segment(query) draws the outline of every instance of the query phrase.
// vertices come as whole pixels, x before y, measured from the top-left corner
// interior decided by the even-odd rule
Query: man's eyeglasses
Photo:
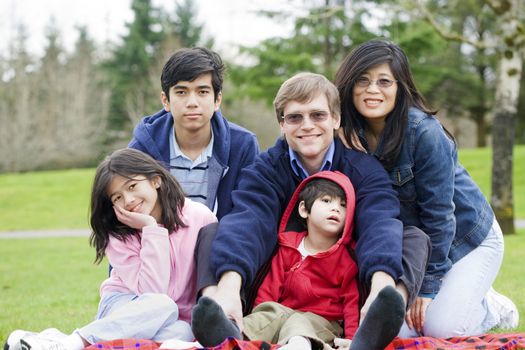
[[[397,80],[392,80],[385,78],[381,78],[374,81],[366,77],[359,77],[355,82],[356,86],[364,88],[369,86],[375,83],[379,88],[387,88],[392,86]]]
[[[281,117],[286,124],[293,125],[298,125],[303,124],[305,115],[298,113],[291,113]],[[306,114],[310,119],[314,123],[320,123],[326,121],[331,114],[327,111],[314,111]]]

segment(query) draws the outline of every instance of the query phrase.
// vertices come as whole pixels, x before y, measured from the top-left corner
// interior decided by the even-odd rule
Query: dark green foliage
[[[394,16],[391,24],[382,28],[387,32],[393,34],[392,39],[401,45],[409,57],[413,73],[418,87],[433,107],[440,110],[445,110],[450,118],[468,117],[476,123],[478,129],[477,136],[478,146],[484,146],[488,130],[486,118],[494,100],[494,82],[488,78],[494,75],[496,67],[495,52],[454,41],[443,39],[428,22],[409,16],[411,10],[402,8]],[[452,1],[448,2],[432,1],[427,2],[427,6],[440,23],[446,23],[450,31],[461,33],[472,40],[484,40],[494,32],[494,14],[487,9],[483,2],[477,1]]]
[[[173,21],[173,33],[177,36],[184,47],[193,47],[201,44],[202,38],[202,32],[203,28],[202,25],[196,24],[196,16],[197,10],[193,0],[184,0],[182,3],[178,2],[175,12],[175,17]]]
[[[126,128],[133,119],[131,115],[135,113],[136,104],[142,102],[147,104],[154,101],[158,104],[155,98],[158,94],[151,91],[149,83],[149,74],[155,55],[163,38],[158,13],[158,9],[154,8],[150,0],[133,0],[131,5],[134,15],[133,21],[127,24],[128,33],[122,39],[122,45],[115,48],[111,58],[106,64],[107,71],[112,93],[110,101],[109,118],[109,127],[116,130]],[[137,101],[138,96],[142,101]]]
[[[294,13],[274,13],[266,12],[262,13],[277,21],[281,21],[290,18],[295,18],[293,33],[288,37],[276,37],[265,40],[254,47],[241,47],[241,54],[247,55],[253,59],[253,63],[247,66],[232,66],[230,76],[237,89],[229,97],[234,98],[249,96],[250,98],[264,100],[268,105],[272,103],[274,96],[282,82],[294,74],[301,71],[310,71],[323,74],[331,79],[343,58],[347,55],[353,45],[376,36],[367,29],[363,22],[363,17],[367,15],[366,10],[356,5],[351,9],[345,6],[346,1],[333,1],[327,0],[321,5],[316,3],[310,4],[305,15],[299,16]]]

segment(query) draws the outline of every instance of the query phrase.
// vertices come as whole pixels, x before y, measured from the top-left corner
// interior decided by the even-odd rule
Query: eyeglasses
[[[379,88],[387,88],[392,86],[397,80],[392,80],[385,78],[381,78],[374,81],[366,77],[359,77],[355,82],[356,86],[364,88],[369,86],[375,83]]]
[[[286,124],[293,125],[300,125],[304,123],[305,115],[298,113],[291,113],[281,117]],[[327,120],[330,114],[328,111],[324,111],[313,111],[306,114],[313,123],[320,123]]]

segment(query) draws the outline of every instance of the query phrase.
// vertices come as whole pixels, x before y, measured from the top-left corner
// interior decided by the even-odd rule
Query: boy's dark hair
[[[340,185],[330,180],[321,178],[310,180],[300,192],[298,202],[304,201],[307,212],[310,213],[312,207],[315,200],[322,197],[326,195],[332,198],[336,198],[337,197],[346,200],[346,195],[344,191]]]
[[[192,81],[196,79],[200,76],[207,73],[211,73],[212,77],[212,85],[214,92],[214,98],[217,99],[218,95],[222,90],[223,74],[225,68],[221,58],[217,53],[206,48],[200,47],[184,48],[177,51],[168,59],[163,68],[161,76],[161,87],[169,101],[169,89],[174,86],[180,81]]]
[[[90,223],[92,230],[89,243],[96,249],[96,256],[95,263],[99,263],[103,259],[110,235],[124,241],[129,237],[137,234],[137,230],[121,223],[117,218],[113,209],[113,204],[107,192],[109,186],[116,175],[131,179],[143,175],[148,181],[158,176],[161,181],[160,186],[157,190],[159,203],[161,208],[161,218],[159,224],[163,224],[170,232],[186,226],[180,215],[185,199],[184,193],[178,182],[163,166],[150,156],[138,150],[126,148],[115,151],[101,162],[97,168],[92,188],[90,211]]]

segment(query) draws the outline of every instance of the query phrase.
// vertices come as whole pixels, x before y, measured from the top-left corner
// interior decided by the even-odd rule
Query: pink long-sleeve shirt
[[[179,309],[179,318],[189,322],[191,314],[191,307],[195,304],[196,296],[196,266],[194,258],[194,252],[199,230],[208,224],[217,221],[216,217],[207,207],[202,204],[186,199],[180,216],[187,226],[169,234],[166,228],[158,226],[150,226],[144,227],[141,233],[124,241],[111,237],[105,252],[112,267],[110,277],[103,282],[100,288],[100,295],[111,292],[132,293],[138,295],[145,293],[162,293],[167,295],[175,301]]]

